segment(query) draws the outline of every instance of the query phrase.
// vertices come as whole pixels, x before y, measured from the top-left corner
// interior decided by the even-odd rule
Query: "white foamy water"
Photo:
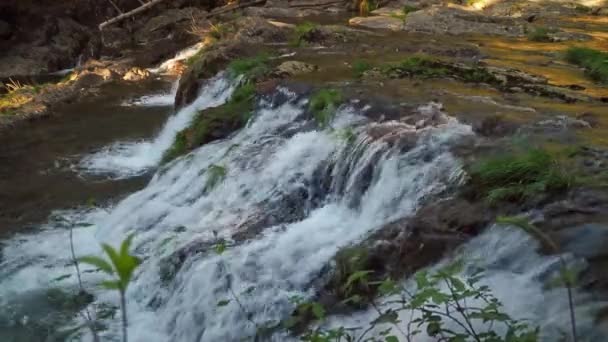
[[[152,107],[165,107],[173,106],[174,102],[177,92],[179,83],[179,79],[173,83],[171,88],[169,92],[162,93],[158,94],[149,95],[145,95],[134,99],[128,100],[122,103],[122,106],[129,106]]]
[[[170,70],[174,67],[176,63],[183,61],[193,56],[201,50],[205,45],[203,42],[200,42],[179,52],[172,58],[164,62],[156,68],[147,69],[151,72],[159,74],[165,73]]]
[[[200,91],[198,98],[191,104],[185,107],[169,118],[156,137],[148,141],[131,141],[117,142],[83,158],[78,166],[82,173],[108,176],[116,179],[136,176],[159,164],[165,151],[171,147],[177,133],[187,127],[198,111],[223,104],[230,96],[239,80],[230,80],[221,73],[209,81]],[[164,97],[159,98],[150,98],[141,101],[147,101],[147,105],[154,102],[162,102]]]
[[[303,112],[308,102],[285,89],[279,89],[273,97],[261,101],[248,125],[229,139],[208,144],[164,166],[146,187],[109,208],[58,213],[65,221],[53,220],[38,234],[17,237],[6,243],[0,268],[0,304],[29,296],[31,292],[56,286],[75,292],[76,280],[71,266],[67,225],[73,226],[76,255],[100,254],[99,242],[116,245],[130,234],[134,234],[133,249],[143,260],[128,291],[129,331],[131,342],[194,341],[232,341],[251,340],[259,325],[274,324],[288,317],[295,307],[289,300],[293,295],[309,299],[315,294],[320,276],[338,250],[363,239],[375,230],[396,219],[411,216],[421,204],[434,200],[445,190],[462,180],[461,164],[450,152],[450,145],[471,133],[471,128],[452,118],[438,115],[436,105],[420,109],[437,120],[434,126],[419,128],[396,122],[374,124],[351,106],[342,107],[331,126],[339,130],[350,128],[355,139],[343,139],[333,131],[313,129]],[[563,323],[564,301],[543,289],[541,276],[555,265],[555,258],[542,256],[535,252],[535,243],[520,232],[492,230],[466,245],[462,253],[488,268],[486,281],[514,314],[549,325]],[[90,308],[102,303],[118,305],[117,294],[101,289],[99,283],[105,275],[84,268],[83,279],[87,289],[95,294],[96,302]],[[120,335],[120,317],[118,313],[115,318],[103,321],[109,328],[101,334],[105,341]],[[369,320],[370,315],[365,312],[331,319],[343,325]],[[209,187],[210,168],[225,170],[225,178],[214,187]],[[222,255],[217,255],[212,247],[222,238],[229,246]],[[231,297],[231,292],[236,293],[249,315]],[[218,307],[217,302],[232,299],[225,307]],[[285,341],[286,336],[274,335],[273,341]],[[23,319],[15,310],[15,321]]]

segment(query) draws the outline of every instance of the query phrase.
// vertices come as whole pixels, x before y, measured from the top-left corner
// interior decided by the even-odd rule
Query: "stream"
[[[0,341],[56,341],[71,336],[77,340],[90,340],[85,330],[79,335],[70,330],[81,323],[73,308],[56,302],[57,294],[78,293],[78,285],[71,259],[69,235],[72,230],[76,256],[101,254],[100,242],[116,245],[133,233],[133,252],[144,260],[127,292],[131,342],[252,340],[258,325],[276,324],[289,317],[294,308],[291,297],[313,298],[325,268],[340,249],[358,242],[392,221],[412,216],[421,205],[444,197],[465,178],[461,162],[449,150],[454,143],[473,135],[471,127],[444,113],[436,103],[423,104],[416,111],[434,120],[418,127],[395,122],[383,123],[392,138],[376,138],[368,132],[382,127],[365,116],[370,107],[353,100],[341,106],[329,129],[317,129],[306,114],[308,97],[281,86],[259,100],[248,126],[226,139],[210,143],[168,164],[159,166],[163,153],[169,148],[177,131],[185,128],[198,110],[223,104],[230,96],[237,82],[220,73],[203,86],[195,102],[172,115],[169,82],[145,94],[107,104],[86,104],[86,108],[71,108],[69,112],[78,112],[29,135],[21,150],[38,150],[41,157],[25,160],[4,150],[0,155],[6,161],[21,161],[7,172],[20,175],[3,184],[1,189],[14,189],[0,201],[29,204],[2,215],[3,230],[12,232],[3,243],[0,271]],[[537,243],[520,231],[495,226],[462,247],[458,255],[488,270],[486,281],[510,315],[541,325],[543,340],[554,341],[568,321],[566,297],[544,286],[559,270],[558,257],[537,254]],[[113,313],[119,302],[116,293],[100,288],[104,274],[82,265],[82,277],[86,290],[95,296],[88,308],[103,321],[102,341],[119,341],[120,313]],[[598,308],[582,293],[575,296],[582,335],[593,339],[592,316]],[[331,317],[327,325],[348,326],[371,320],[370,312],[359,312],[347,317]],[[231,290],[242,296],[219,309],[217,303],[230,297]],[[226,241],[227,249],[221,256],[213,252],[218,241]],[[294,339],[279,332],[268,338],[276,342]],[[40,192],[50,194],[41,203],[27,200]],[[105,201],[86,203],[89,193],[95,193]],[[218,169],[223,170],[220,182],[210,181]],[[345,139],[338,133],[348,131],[354,138]],[[87,141],[84,146],[74,146],[76,141]],[[34,226],[27,230],[11,226]],[[244,314],[242,304],[251,315]]]

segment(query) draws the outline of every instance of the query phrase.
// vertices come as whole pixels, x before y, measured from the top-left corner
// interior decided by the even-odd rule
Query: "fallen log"
[[[136,14],[144,11],[165,0],[152,0],[132,10],[112,18],[99,24],[99,30],[103,30],[103,28],[109,25],[119,22],[132,16]]]

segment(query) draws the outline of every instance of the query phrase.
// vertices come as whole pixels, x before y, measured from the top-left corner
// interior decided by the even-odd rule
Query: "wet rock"
[[[289,36],[292,31],[288,28],[275,26],[264,19],[258,18],[246,17],[240,19],[233,23],[235,32],[233,36],[223,40],[216,44],[205,52],[201,57],[192,63],[187,70],[185,70],[180,79],[175,101],[175,106],[179,108],[192,102],[196,97],[201,84],[203,80],[212,76],[224,68],[231,60],[236,58],[250,56],[256,52],[260,44],[267,43],[287,42]]]
[[[404,21],[401,19],[392,17],[384,16],[372,16],[370,17],[356,17],[349,19],[349,25],[354,26],[376,29],[383,29],[395,31],[399,31],[403,29],[404,25]]]
[[[280,64],[274,71],[275,75],[282,77],[286,77],[298,75],[312,72],[316,70],[317,66],[310,64],[302,62],[296,61],[287,61]]]
[[[509,120],[503,116],[499,115],[492,115],[481,120],[481,121],[474,123],[473,127],[473,131],[478,134],[482,136],[489,137],[500,137],[510,135],[516,132],[519,126],[518,124],[514,122]]]
[[[473,12],[463,10],[456,8],[437,6],[432,6],[428,8],[408,14],[404,29],[407,31],[411,31],[454,35],[472,33],[490,35],[497,35],[515,37],[524,35],[525,29],[525,24],[511,18],[503,17],[491,17]]]
[[[279,7],[248,7],[244,9],[245,15],[257,17],[280,18],[294,18],[305,17],[315,15],[319,15],[324,12],[319,10],[311,9],[306,9]]]
[[[577,119],[580,120],[587,122],[588,125],[593,128],[598,127],[600,124],[600,120],[599,115],[589,112],[585,112],[576,116]]]
[[[576,129],[591,128],[590,124],[584,120],[573,118],[564,115],[560,115],[553,118],[540,121],[534,125],[544,131],[549,130],[561,130]]]
[[[149,78],[151,74],[148,70],[140,68],[135,67],[130,70],[123,76],[123,80],[128,81],[140,81]]]

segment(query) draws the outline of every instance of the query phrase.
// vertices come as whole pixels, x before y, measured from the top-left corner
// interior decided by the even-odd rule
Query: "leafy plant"
[[[341,327],[333,329],[312,328],[301,338],[305,341],[326,342],[333,341],[374,341],[396,342],[400,340],[412,342],[424,332],[429,336],[441,341],[512,342],[533,342],[538,340],[538,328],[530,327],[526,322],[514,319],[504,312],[502,303],[494,297],[489,287],[479,283],[483,276],[480,270],[464,278],[460,276],[463,270],[463,262],[456,262],[434,272],[420,271],[414,277],[417,288],[412,292],[389,278],[377,283],[379,293],[387,298],[382,302],[372,302],[372,307],[377,313],[376,318],[367,327]],[[390,328],[379,331],[378,336],[367,336],[382,325]],[[399,319],[401,313],[409,313],[410,320],[403,322]],[[357,276],[361,281],[365,281],[365,276]],[[316,309],[324,315],[326,311]]]
[[[357,60],[353,62],[352,67],[355,77],[360,78],[364,75],[364,73],[372,68],[372,65],[368,62],[364,60]]]
[[[266,54],[259,54],[253,57],[237,59],[233,60],[228,66],[228,70],[231,77],[235,78],[241,75],[247,80],[253,81],[263,76],[268,73],[270,69],[268,65],[269,60],[269,56]]]
[[[532,149],[524,152],[513,152],[498,156],[493,156],[482,160],[475,164],[470,171],[473,182],[479,185],[490,203],[495,203],[507,200],[524,200],[540,193],[547,192],[558,192],[566,190],[573,185],[575,178],[555,156],[543,149]]]
[[[601,51],[583,47],[572,47],[566,50],[565,57],[568,62],[575,64],[584,68],[587,75],[593,80],[604,83],[608,83],[608,52]]]
[[[322,89],[317,91],[311,96],[310,101],[309,108],[313,114],[316,121],[322,128],[327,127],[333,118],[339,105],[342,101],[342,93],[335,89]]]
[[[318,25],[314,23],[310,22],[302,22],[304,23],[297,24],[294,29],[294,34],[290,41],[290,45],[297,47],[304,45],[313,40],[314,33],[318,31]]]
[[[128,338],[127,331],[128,322],[127,315],[126,299],[125,295],[135,270],[141,263],[140,259],[135,256],[131,255],[129,250],[134,235],[129,235],[121,244],[118,250],[107,244],[102,244],[102,248],[110,261],[97,256],[85,256],[78,259],[81,262],[95,267],[107,274],[114,277],[113,279],[104,281],[100,285],[105,288],[118,291],[120,295],[120,299],[122,315],[123,342],[127,342]]]

